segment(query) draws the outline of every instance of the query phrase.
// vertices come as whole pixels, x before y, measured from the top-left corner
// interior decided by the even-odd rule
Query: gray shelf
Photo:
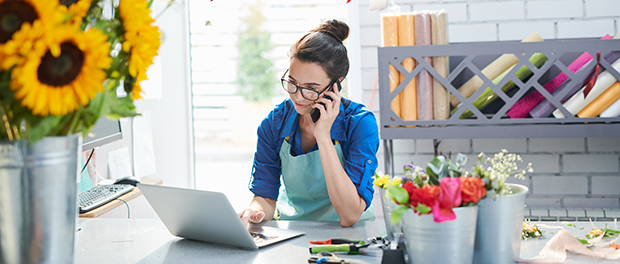
[[[601,40],[578,39],[574,40],[554,40],[542,42],[489,42],[420,46],[382,47],[378,48],[381,139],[407,139],[480,138],[576,137],[613,137],[620,136],[620,117],[608,118],[579,118],[572,115],[562,106],[560,100],[570,89],[565,89],[555,98],[541,86],[548,71],[558,69],[565,73],[573,81],[586,77],[595,65],[591,63],[585,66],[585,70],[576,75],[566,68],[569,63],[560,60],[564,54],[580,54],[587,51],[596,59],[596,51],[601,51],[601,71],[608,69],[616,79],[620,80],[620,74],[612,68],[610,63],[602,59],[606,53],[620,50],[620,40]],[[404,121],[390,109],[390,103],[423,68],[427,71],[462,102],[463,106],[452,116],[446,120]],[[504,116],[508,111],[531,87],[537,90],[565,114],[567,118],[531,118],[511,119]],[[505,53],[512,53],[518,57],[519,61],[503,80],[495,85],[479,71],[481,67],[475,65],[476,58],[487,56],[498,56]],[[486,115],[473,106],[473,102],[484,90],[489,87],[506,103],[497,112]],[[466,69],[479,76],[485,83],[468,98],[463,97],[452,83],[458,83],[459,75]],[[461,59],[446,78],[441,77],[437,71],[422,59],[422,57],[449,56]],[[389,90],[389,63],[396,67],[407,78],[391,94]],[[527,60],[533,53],[544,53],[549,60],[538,69]],[[531,77],[524,83],[515,76],[516,71],[525,64],[533,73]],[[500,88],[509,80],[513,81],[519,89],[513,96],[507,96]],[[401,65],[403,58],[413,57],[419,63],[410,74]],[[474,113],[472,119],[458,119],[467,108]]]
[[[620,137],[620,117],[608,118],[579,118],[572,115],[562,105],[561,100],[571,89],[565,89],[555,97],[545,90],[542,85],[561,72],[565,73],[573,83],[584,78],[596,67],[594,63],[587,64],[584,69],[576,74],[572,73],[567,67],[580,53],[589,52],[596,61],[597,50],[601,54],[600,59],[601,71],[608,70],[619,81],[620,76],[603,57],[613,51],[620,51],[620,39],[609,40],[589,39],[565,39],[540,42],[483,42],[420,46],[384,47],[378,48],[380,110],[380,123],[381,137],[384,141],[385,169],[388,174],[392,168],[392,139],[401,139],[529,138],[568,137]],[[390,109],[390,103],[421,70],[426,70],[452,94],[462,102],[461,108],[446,120],[404,121]],[[532,88],[538,91],[557,108],[565,114],[566,118],[530,118],[510,119],[506,115],[510,108]],[[513,53],[519,60],[513,69],[496,85],[481,73],[481,69],[495,58],[506,53]],[[473,106],[473,102],[480,96],[488,86],[500,97],[504,104],[496,104],[496,109],[490,113],[484,113]],[[451,64],[449,74],[445,79],[422,57],[438,57],[449,56]],[[478,76],[485,82],[468,98],[463,97],[456,88],[468,80],[474,74]],[[389,87],[389,67],[390,63],[405,76],[405,80],[391,93]],[[543,53],[549,59],[539,69],[528,60],[535,53]],[[515,74],[524,64],[534,73],[525,83],[518,79]],[[407,72],[401,64],[404,58],[412,57],[418,63],[411,72]],[[519,88],[512,88],[517,91],[509,92],[510,96],[501,91],[501,87],[510,80]],[[473,111],[472,119],[458,119],[465,110]]]

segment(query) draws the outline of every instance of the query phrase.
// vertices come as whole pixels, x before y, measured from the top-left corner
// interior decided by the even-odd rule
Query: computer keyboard
[[[79,213],[85,213],[115,199],[124,194],[133,190],[134,186],[127,184],[115,184],[111,185],[102,185],[96,186],[90,189],[78,194]]]

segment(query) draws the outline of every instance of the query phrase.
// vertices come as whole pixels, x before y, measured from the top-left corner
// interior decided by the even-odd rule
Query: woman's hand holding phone
[[[332,125],[338,115],[341,101],[341,97],[340,93],[341,85],[338,79],[332,86],[331,88],[324,92],[324,96],[317,100],[313,106],[314,108],[311,114],[315,112],[315,110],[319,112],[319,117],[315,123],[314,135],[316,139],[324,133],[325,133],[327,137],[331,137],[329,133]]]

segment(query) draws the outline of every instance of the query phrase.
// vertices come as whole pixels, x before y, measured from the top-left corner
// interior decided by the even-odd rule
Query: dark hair
[[[349,28],[346,23],[333,19],[324,22],[315,28],[309,31],[292,45],[289,53],[289,57],[298,59],[303,62],[317,63],[324,69],[331,80],[339,79],[341,77],[346,77],[349,69],[349,61],[346,48],[342,42],[349,36]]]

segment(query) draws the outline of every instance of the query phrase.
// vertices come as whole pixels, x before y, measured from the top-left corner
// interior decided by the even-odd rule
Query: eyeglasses
[[[292,82],[284,78],[288,72],[288,68],[283,75],[281,79],[281,82],[284,89],[286,91],[290,94],[295,94],[299,89],[301,92],[301,96],[310,101],[315,101],[319,99],[319,95],[333,85],[335,81],[333,81],[326,87],[320,91],[317,91],[313,89],[299,86]]]

